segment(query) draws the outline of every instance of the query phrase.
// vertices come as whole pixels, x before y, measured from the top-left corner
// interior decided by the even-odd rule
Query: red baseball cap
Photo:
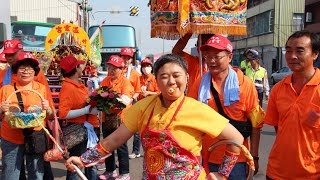
[[[128,56],[133,57],[134,53],[132,48],[122,48],[120,54],[120,55],[124,56]]]
[[[61,59],[60,63],[60,67],[65,71],[67,72],[65,73],[68,73],[78,66],[78,65],[86,63],[84,62],[86,61],[77,60],[73,55],[69,55],[67,56],[62,59]]]
[[[8,62],[7,61],[5,57],[5,55],[6,54],[2,53],[0,55],[0,62],[4,63]]]
[[[4,48],[3,53],[6,54],[12,54],[17,52],[18,51],[23,49],[23,47],[22,43],[18,40],[8,40],[4,41]]]
[[[153,64],[150,58],[146,58],[141,61],[141,65],[146,64],[153,65]]]
[[[110,64],[116,67],[120,68],[124,67],[124,61],[121,57],[116,55],[112,55],[112,57],[111,55],[107,63],[108,64]]]
[[[40,64],[39,63],[35,55],[30,52],[22,51],[23,52],[19,52],[19,54],[18,54],[16,59],[18,60],[16,61],[20,61],[24,60],[29,59],[36,63],[36,64]]]
[[[207,50],[209,48],[213,48],[221,50],[226,50],[232,53],[233,47],[230,41],[225,37],[221,35],[215,34],[217,35],[212,36],[205,44],[200,47],[200,50],[203,51]]]

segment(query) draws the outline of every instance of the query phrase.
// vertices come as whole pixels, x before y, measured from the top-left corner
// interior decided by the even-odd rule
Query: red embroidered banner
[[[157,37],[165,39],[177,39],[186,34],[186,33],[205,34],[217,34],[240,35],[246,35],[247,0],[172,0],[150,0],[151,16],[151,37]]]

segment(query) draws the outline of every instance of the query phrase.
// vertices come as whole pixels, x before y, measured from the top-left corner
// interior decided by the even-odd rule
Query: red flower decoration
[[[120,96],[120,94],[115,91],[114,91],[107,87],[100,87],[92,92],[88,99],[87,103],[93,107],[97,107],[97,109],[106,113],[109,114],[119,113],[120,111],[126,107],[126,105],[122,103]]]
[[[95,100],[91,100],[89,103],[89,106],[90,104],[92,108],[93,107],[97,106],[98,102]]]
[[[110,93],[108,97],[110,98],[114,98],[116,96],[112,93]]]

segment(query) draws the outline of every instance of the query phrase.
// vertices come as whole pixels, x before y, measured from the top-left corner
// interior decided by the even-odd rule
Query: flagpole
[[[92,35],[90,39],[90,42],[92,42],[95,37],[95,35],[96,37],[99,32],[102,26],[105,24],[106,20],[105,20],[103,21],[102,22]]]
[[[199,58],[200,72],[200,76],[204,75],[203,74],[203,68],[202,57],[202,53],[199,49],[198,54],[199,52]],[[197,46],[201,46],[202,44],[202,36],[200,33],[198,36],[199,41],[199,45]],[[198,49],[200,48],[198,47],[197,47]]]
[[[91,61],[92,62],[96,64],[96,66],[100,66],[101,64],[102,59],[101,57],[100,48],[101,48],[103,44],[102,35],[102,27],[106,21],[107,20],[105,20],[101,22],[101,23],[95,31],[90,38],[90,48],[94,48],[91,46],[94,46],[95,52],[91,51],[90,55]],[[93,45],[95,42],[96,41],[98,41],[98,44]],[[96,39],[96,38],[100,38],[97,40]]]

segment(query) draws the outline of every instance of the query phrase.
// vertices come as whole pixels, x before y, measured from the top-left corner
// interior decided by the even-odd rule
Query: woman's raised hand
[[[1,103],[1,110],[2,112],[6,112],[9,111],[10,103],[12,102],[8,101],[5,101]]]
[[[49,103],[49,101],[47,100],[43,100],[42,103],[42,107],[44,110],[48,110],[50,108]]]

